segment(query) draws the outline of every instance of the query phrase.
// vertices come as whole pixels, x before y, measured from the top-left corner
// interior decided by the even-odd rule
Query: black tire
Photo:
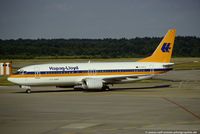
[[[110,90],[109,86],[104,86],[103,89],[105,91],[109,91]]]
[[[31,92],[31,89],[27,89],[26,92],[28,94],[32,93]]]

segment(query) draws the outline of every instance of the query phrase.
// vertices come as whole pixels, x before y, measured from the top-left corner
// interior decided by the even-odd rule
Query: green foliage
[[[7,77],[5,76],[0,76],[0,85],[3,86],[7,86],[14,85],[14,84],[8,81],[7,82]]]
[[[137,38],[131,39],[127,39],[123,38],[121,39],[39,39],[35,40],[29,39],[5,40],[0,40],[0,59],[27,59],[44,57],[49,58],[47,57],[54,58],[94,58],[119,58],[140,57],[144,57],[150,55],[155,49],[161,40],[161,38]],[[200,57],[200,38],[194,37],[176,37],[174,50],[173,55],[175,57]]]

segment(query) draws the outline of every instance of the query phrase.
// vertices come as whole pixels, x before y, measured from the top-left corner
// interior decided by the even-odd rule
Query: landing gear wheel
[[[30,94],[31,93],[31,89],[28,89],[27,88],[26,93]]]
[[[105,91],[109,91],[110,90],[109,86],[104,86],[103,89]]]

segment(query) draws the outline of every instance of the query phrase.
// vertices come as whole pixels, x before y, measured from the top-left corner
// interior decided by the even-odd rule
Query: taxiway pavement
[[[63,134],[91,134],[95,133],[99,134],[106,133],[106,134],[137,133],[142,134],[154,131],[192,131],[197,132],[200,128],[200,70],[187,70],[185,71],[174,71],[159,77],[163,80],[151,80],[144,82],[130,83],[132,84],[117,85],[111,88],[111,91],[101,92],[95,92],[75,91],[71,89],[61,89],[53,87],[36,87],[32,89],[34,91],[30,94],[26,94],[24,90],[16,86],[0,86],[0,133],[8,134],[17,133],[23,134],[32,133],[53,134],[58,133]]]

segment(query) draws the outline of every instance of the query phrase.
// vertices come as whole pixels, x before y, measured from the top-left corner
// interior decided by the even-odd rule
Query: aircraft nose
[[[10,82],[12,82],[12,78],[10,77],[9,77],[6,79]]]
[[[10,82],[15,83],[17,84],[16,79],[11,77],[9,77],[6,79]]]

